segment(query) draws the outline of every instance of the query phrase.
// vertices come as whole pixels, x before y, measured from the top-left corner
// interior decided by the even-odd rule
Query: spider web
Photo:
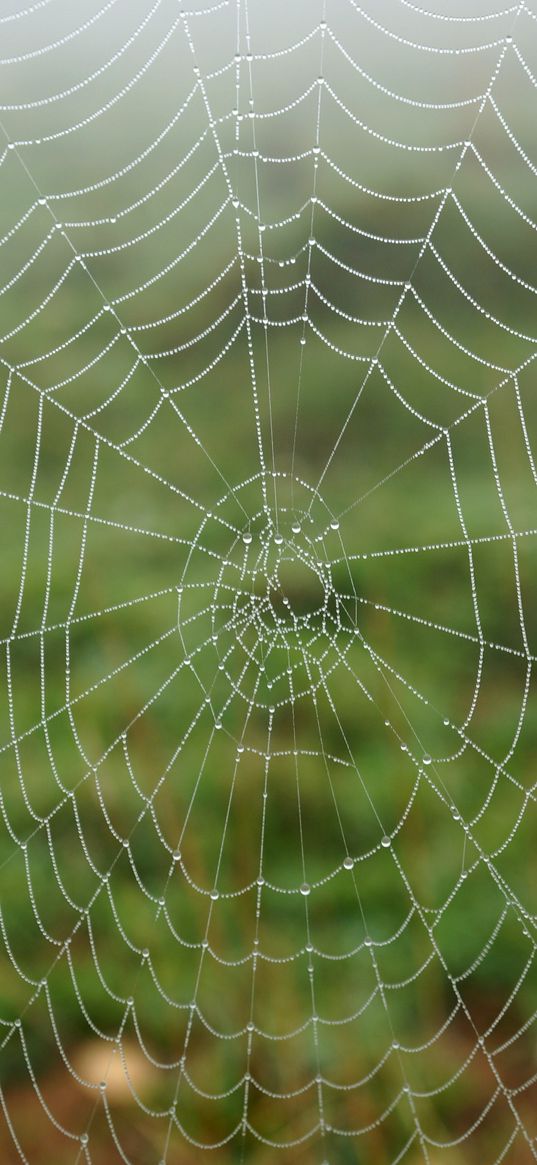
[[[1,1084],[4,1160],[68,1162],[312,1161],[317,1162],[524,1162],[536,1159],[534,771],[535,487],[535,161],[536,16],[525,3],[424,6],[401,0],[310,0],[306,3],[43,0],[4,6],[1,16],[2,382],[0,495],[4,560],[2,591]]]

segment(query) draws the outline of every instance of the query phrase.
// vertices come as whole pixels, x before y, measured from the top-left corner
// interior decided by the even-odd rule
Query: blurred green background
[[[328,4],[330,35],[321,36],[322,4],[244,9],[181,19],[174,4],[122,6],[35,64],[34,47],[65,37],[81,18],[67,5],[3,27],[14,64],[3,67],[3,132],[15,145],[3,162],[2,411],[0,479],[3,541],[0,884],[4,953],[0,970],[2,1161],[189,1164],[201,1159],[244,1162],[523,1164],[535,1156],[535,744],[535,404],[534,172],[489,103],[475,117],[514,16],[494,20],[490,50],[467,53],[484,38],[482,23],[446,27],[387,2],[370,12],[401,38],[461,48],[461,55],[427,57],[379,32],[351,5]],[[240,555],[247,554],[246,591],[255,591],[252,568],[266,524],[253,398],[259,401],[270,522],[281,521],[291,607],[311,623],[297,635],[279,598],[284,637],[267,655],[273,616],[242,638],[225,624]],[[492,91],[519,144],[531,152],[531,85],[509,47]],[[326,631],[315,572],[295,567],[299,555],[319,556],[331,597]],[[517,38],[531,61],[533,24],[521,16]],[[377,90],[345,60],[338,45],[376,75]],[[283,58],[262,57],[312,32],[304,47]],[[443,150],[399,150],[367,132],[364,123],[384,138]],[[193,76],[187,32],[191,36],[204,87]],[[395,103],[390,86],[416,104]]]

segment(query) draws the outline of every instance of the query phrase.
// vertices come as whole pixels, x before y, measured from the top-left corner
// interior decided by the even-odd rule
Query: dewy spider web
[[[537,17],[526,3],[415,4],[408,0],[216,0],[98,0],[5,2],[1,15],[2,223],[0,477],[3,539],[2,634],[1,1040],[2,1160],[31,1162],[365,1162],[528,1162],[537,1158],[534,783],[535,491],[535,160]]]

